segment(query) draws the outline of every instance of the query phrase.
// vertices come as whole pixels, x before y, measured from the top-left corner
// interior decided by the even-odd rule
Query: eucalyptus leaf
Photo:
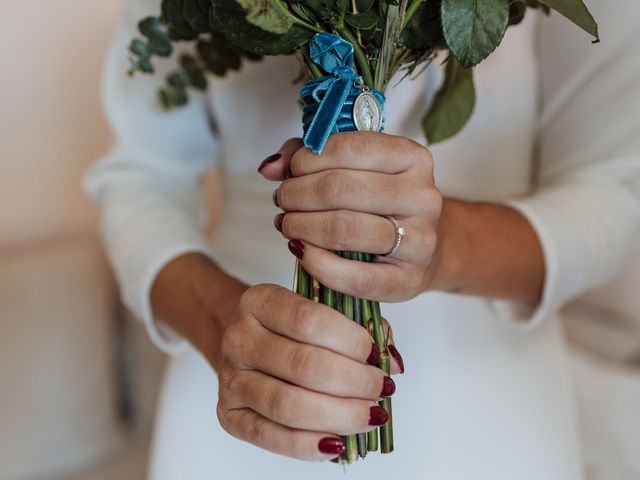
[[[201,67],[193,56],[184,54],[180,58],[180,65],[186,73],[189,83],[193,87],[199,90],[205,90],[207,87],[207,79]]]
[[[151,42],[169,42],[170,40],[169,31],[166,25],[157,17],[146,17],[138,23],[138,30]]]
[[[537,0],[542,4],[547,6],[558,12],[567,18],[579,27],[594,37],[597,43],[599,40],[598,25],[582,0]]]
[[[238,4],[243,8],[246,14],[246,20],[250,23],[270,33],[281,35],[287,33],[293,25],[293,21],[288,11],[286,6],[282,0],[237,0]]]
[[[464,68],[454,57],[450,57],[447,64],[443,83],[435,97],[429,110],[422,122],[423,129],[430,144],[441,142],[454,136],[461,131],[471,117],[475,106],[475,90],[472,69]]]
[[[469,68],[478,64],[492,53],[502,40],[509,21],[509,0],[442,0],[442,23],[445,39],[451,51],[464,67]]]
[[[131,52],[138,56],[142,58],[147,58],[151,56],[151,51],[148,43],[140,39],[133,39],[130,44],[129,48],[130,52]]]

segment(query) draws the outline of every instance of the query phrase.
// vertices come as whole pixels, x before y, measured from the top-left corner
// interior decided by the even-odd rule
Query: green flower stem
[[[311,280],[309,274],[305,271],[300,262],[297,262],[298,275],[297,282],[297,286],[296,293],[297,293],[305,298],[310,298],[310,292],[311,288],[310,281]]]
[[[422,3],[430,0],[412,0],[407,7],[404,19],[402,25],[401,30],[404,30],[410,23],[412,18],[415,14],[419,8]]]
[[[331,289],[325,286],[323,286],[322,291],[322,304],[329,306],[333,308],[334,306],[334,291]]]
[[[372,302],[365,299],[361,299],[362,323],[365,328],[368,328],[370,324],[371,326],[373,321],[372,306]],[[378,429],[374,429],[367,433],[367,449],[372,452],[377,451],[379,447],[378,444]],[[359,253],[359,257],[362,262],[363,255]]]
[[[345,25],[336,29],[339,34],[353,45],[356,61],[360,69],[360,73],[365,84],[371,88],[374,88],[373,78],[369,62],[364,51],[353,34]]]
[[[349,435],[344,438],[346,450],[343,456],[346,463],[350,464],[356,461],[358,457],[357,435]],[[342,309],[342,313],[351,320],[354,320],[354,300],[352,296],[347,295],[343,295]]]
[[[364,459],[367,454],[367,433],[359,433],[357,436],[357,441],[358,453],[360,458]],[[362,326],[363,324],[362,308],[362,304],[361,299],[355,297],[353,301],[354,317],[354,321]],[[354,252],[350,252],[345,256],[353,261],[358,261],[360,258],[360,254]]]
[[[390,375],[390,357],[387,348],[387,343],[388,339],[383,330],[383,325],[379,302],[373,302],[373,320],[374,340],[381,351],[380,360],[378,366]],[[390,398],[386,398],[378,404],[387,411],[389,415],[389,421],[380,428],[381,451],[383,454],[393,452],[394,447],[393,438],[392,407]]]
[[[320,33],[324,32],[324,30],[316,26],[310,24],[299,18],[299,17],[288,11],[288,17],[296,24],[302,27],[318,33]]]
[[[300,50],[302,53],[305,65],[308,67],[312,74],[314,78],[320,77],[324,75],[319,67],[316,63],[312,61],[309,51],[309,46],[300,48]]]

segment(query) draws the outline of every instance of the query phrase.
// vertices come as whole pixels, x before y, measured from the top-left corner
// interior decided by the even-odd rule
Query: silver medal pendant
[[[379,132],[382,127],[382,108],[378,100],[374,95],[367,91],[363,91],[355,100],[353,110],[353,117],[356,128],[360,131],[372,131]]]

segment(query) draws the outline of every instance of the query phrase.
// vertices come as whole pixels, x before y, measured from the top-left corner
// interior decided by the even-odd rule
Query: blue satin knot
[[[356,99],[364,90],[360,77],[353,67],[353,47],[350,43],[335,35],[327,33],[318,33],[312,39],[310,45],[311,60],[332,76],[325,76],[312,79],[303,86],[300,94],[303,105],[304,144],[316,153],[320,153],[332,133],[357,130],[353,118],[353,105]],[[385,98],[380,92],[371,91],[383,107]]]

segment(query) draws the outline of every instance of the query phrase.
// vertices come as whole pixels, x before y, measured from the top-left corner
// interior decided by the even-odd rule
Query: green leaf
[[[209,23],[209,15],[210,1],[206,0],[183,0],[182,9],[184,18],[193,30],[199,33],[205,33],[211,30]]]
[[[151,51],[148,43],[140,39],[133,39],[130,44],[129,50],[136,55],[142,58],[149,58],[151,54]]]
[[[464,67],[469,68],[478,64],[492,53],[500,43],[506,30],[509,18],[509,0],[443,0],[441,13],[444,36],[451,51]]]
[[[245,11],[247,21],[252,24],[270,33],[277,34],[284,34],[289,31],[293,24],[292,19],[284,2],[280,0],[237,0],[238,4],[242,6]]]
[[[183,0],[162,0],[161,8],[162,12],[162,20],[168,27],[172,38],[178,40],[192,40],[197,38],[197,33],[191,26],[184,16],[183,4]]]
[[[594,37],[597,43],[599,40],[598,25],[582,0],[537,0],[542,4],[547,6],[558,12],[567,18],[579,27]]]
[[[512,2],[510,6],[509,17],[509,23],[508,21],[509,26],[513,26],[518,24],[522,22],[525,16],[527,8],[525,4],[517,0]]]
[[[211,11],[211,24],[219,31],[233,44],[243,50],[256,55],[278,55],[290,53],[296,48],[308,42],[314,33],[297,25],[292,26],[286,34],[278,35],[268,32],[246,21],[244,10],[233,0],[213,0],[213,7]]]
[[[152,53],[160,57],[169,57],[172,53],[173,49],[171,43],[167,42],[150,42],[149,45]]]
[[[361,13],[370,10],[373,6],[374,1],[372,0],[356,0],[356,10]]]
[[[187,76],[190,85],[199,90],[205,90],[207,86],[207,81],[206,76],[193,56],[184,54],[180,58],[180,64]]]
[[[159,18],[153,17],[146,17],[138,23],[138,30],[151,42],[159,42],[166,43],[170,41],[169,32],[166,26]]]
[[[422,126],[429,143],[433,144],[449,139],[461,131],[471,117],[475,106],[475,92],[472,70],[464,68],[454,57],[450,57],[447,64],[444,81],[435,97],[430,109],[423,120]]]
[[[434,48],[442,48],[446,47],[446,42],[444,38],[440,19],[441,5],[441,0],[427,0],[422,3],[411,20],[408,27],[403,31],[402,40],[403,44],[414,50],[428,50]]]
[[[378,22],[378,16],[376,12],[372,10],[369,10],[365,12],[347,15],[345,19],[346,23],[359,30],[368,30],[376,26]]]

